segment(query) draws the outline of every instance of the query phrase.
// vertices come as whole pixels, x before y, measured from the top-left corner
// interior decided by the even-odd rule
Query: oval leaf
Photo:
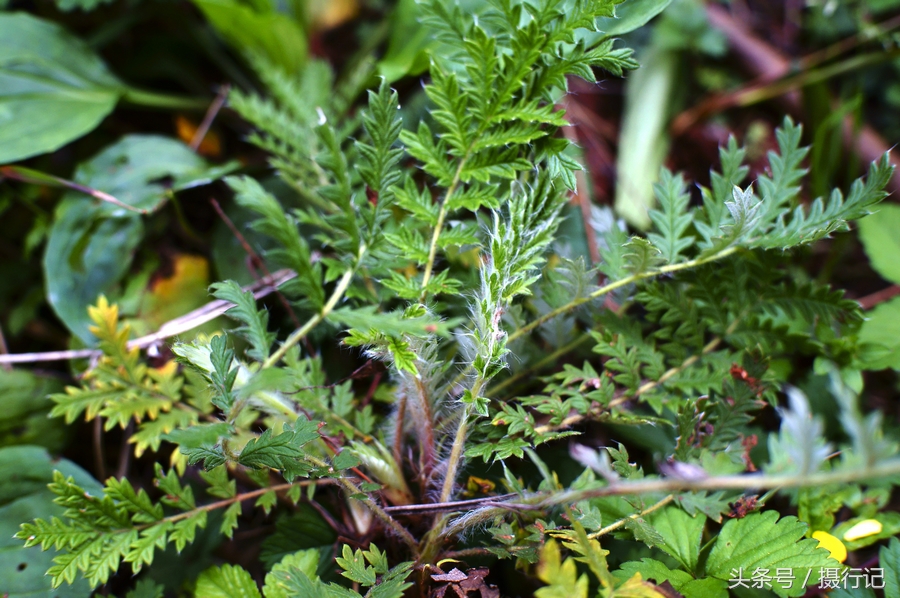
[[[104,63],[84,42],[57,25],[24,13],[0,13],[0,101],[0,164],[16,161],[36,155],[53,151],[93,130],[115,106],[124,89],[123,84],[108,71]]]

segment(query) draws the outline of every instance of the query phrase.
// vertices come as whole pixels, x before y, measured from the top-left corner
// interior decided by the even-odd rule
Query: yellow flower
[[[819,546],[828,550],[831,554],[832,558],[842,563],[847,559],[847,550],[843,543],[836,537],[824,531],[817,531],[812,534],[813,538],[819,541]]]

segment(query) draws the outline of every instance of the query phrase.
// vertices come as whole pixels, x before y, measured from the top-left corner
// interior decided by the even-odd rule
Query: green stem
[[[730,256],[737,251],[739,247],[729,247],[708,256],[680,263],[668,265],[636,274],[603,286],[589,295],[576,299],[571,302],[553,310],[510,334],[508,338],[509,342],[531,331],[550,320],[617,289],[639,281],[692,268]]]
[[[129,103],[146,107],[153,108],[177,110],[205,110],[210,102],[207,99],[139,90],[134,88],[126,88],[122,96],[122,100]]]
[[[447,213],[447,207],[452,196],[456,190],[460,182],[462,170],[468,159],[471,150],[471,146],[470,148],[460,161],[458,165],[453,179],[441,204],[436,225],[435,226],[430,244],[428,257],[425,268],[421,289],[420,302],[423,301],[427,293],[426,288],[432,274],[439,240]]]
[[[328,301],[319,312],[312,317],[302,326],[289,336],[281,346],[267,359],[263,362],[262,369],[268,368],[278,363],[292,347],[301,341],[311,330],[328,316],[343,296],[349,286],[356,269],[355,265],[346,271],[339,281]],[[357,265],[365,251],[364,246],[360,251]]]
[[[448,502],[452,493],[466,438],[470,404],[467,404],[463,406],[458,427],[454,439],[447,465],[447,469],[444,480],[440,497],[439,502]],[[471,390],[472,397],[476,400],[479,396],[486,381],[482,378],[478,376]]]
[[[665,497],[653,505],[639,512],[617,521],[595,532],[588,535],[588,538],[595,539],[618,529],[624,526],[630,521],[651,513],[667,505],[673,501],[675,497],[672,493]]]

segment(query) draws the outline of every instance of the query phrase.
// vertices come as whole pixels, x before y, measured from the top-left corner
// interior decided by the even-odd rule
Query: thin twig
[[[200,147],[212,124],[217,115],[226,102],[228,94],[230,90],[230,84],[226,84],[221,86],[217,95],[207,110],[203,120],[196,131],[189,145],[192,150],[196,152]]]
[[[94,456],[97,479],[102,480],[106,479],[105,461],[102,443],[102,419],[99,417],[94,420],[94,424],[92,434],[92,439]]]
[[[436,503],[383,507],[386,512],[393,515],[417,515],[464,511],[483,506],[487,504],[512,498],[519,495],[514,493],[504,494],[504,495],[464,500]]]
[[[700,353],[688,357],[679,365],[671,368],[662,374],[658,379],[647,381],[636,389],[634,393],[620,395],[602,407],[607,410],[639,397],[643,394],[659,386],[699,361],[704,356],[716,350],[724,339],[716,337],[704,346]],[[540,435],[567,428],[579,423],[594,414],[593,410],[587,413],[571,415],[563,420],[558,424],[538,426],[534,430],[535,435]],[[742,318],[736,318],[725,332],[726,336],[732,334]]]
[[[876,292],[865,296],[857,300],[863,310],[868,310],[882,303],[891,299],[896,296],[900,295],[900,285],[893,285],[891,286]]]
[[[789,474],[770,475],[758,473],[727,476],[714,476],[696,479],[670,478],[646,479],[616,482],[607,486],[593,489],[561,492],[557,490],[538,493],[525,498],[519,497],[517,501],[488,507],[478,514],[478,521],[487,521],[496,516],[508,512],[510,507],[540,511],[560,505],[574,504],[586,500],[611,496],[639,496],[658,493],[690,492],[724,490],[741,490],[739,491],[827,486],[862,482],[900,475],[900,459],[895,458],[867,468],[857,468],[817,473],[807,475]],[[441,538],[452,537],[468,529],[472,522],[471,517],[463,516],[449,524],[443,531]]]
[[[68,180],[35,170],[19,166],[0,166],[0,175],[13,179],[32,184],[62,187],[74,190],[129,211],[140,214],[148,214],[148,210],[137,208],[121,201],[108,193]]]
[[[199,308],[163,324],[157,332],[129,341],[128,347],[142,349],[156,344],[164,340],[190,331],[222,315],[233,307],[233,303],[222,300],[214,300]],[[93,349],[73,350],[0,355],[0,364],[13,363],[29,363],[90,358],[101,356],[103,352]],[[254,283],[245,287],[244,290],[252,291],[256,299],[274,292],[277,287],[297,276],[295,272],[285,269],[277,271],[270,277],[265,277]]]
[[[343,296],[349,286],[355,272],[355,266],[348,269],[340,279],[331,296],[320,312],[311,317],[305,324],[293,332],[276,351],[263,362],[262,367],[264,369],[271,367],[279,362],[293,346],[302,341],[310,331],[331,313]],[[361,260],[364,249],[361,249],[359,259]]]
[[[210,202],[214,209],[241,245],[244,250],[250,257],[255,265],[262,269],[265,275],[271,279],[272,275],[261,256],[256,252],[230,218],[225,213],[216,199],[210,197]],[[282,293],[276,289],[275,293],[281,303],[291,318],[296,328],[301,325],[300,321],[290,304]]]
[[[123,433],[119,455],[118,466],[115,475],[117,479],[125,479],[130,464],[131,452],[129,445],[129,440],[134,432],[134,420],[130,420],[127,425]],[[97,421],[102,420],[98,416]]]

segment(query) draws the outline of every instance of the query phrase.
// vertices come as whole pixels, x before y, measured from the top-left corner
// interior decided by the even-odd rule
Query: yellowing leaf
[[[831,554],[832,558],[842,563],[847,559],[847,550],[843,543],[836,537],[824,531],[817,531],[812,534],[813,538],[819,541],[819,546],[828,550]]]
[[[854,525],[843,534],[843,539],[850,542],[881,533],[883,528],[882,523],[874,519],[866,519]]]
[[[613,592],[612,597],[615,598],[665,598],[665,596],[656,590],[656,586],[649,582],[643,580],[640,573],[635,573],[632,577],[627,580]]]
[[[139,316],[142,326],[148,331],[154,331],[167,321],[181,316],[206,303],[209,299],[207,288],[210,281],[209,264],[205,257],[181,254],[174,257],[171,264],[171,274],[163,277],[155,277],[142,300]]]
[[[541,552],[541,558],[537,568],[537,577],[550,585],[535,591],[535,598],[587,598],[588,592],[588,580],[586,575],[578,576],[575,560],[569,558],[562,562],[560,549],[558,543],[553,540],[548,540]]]

